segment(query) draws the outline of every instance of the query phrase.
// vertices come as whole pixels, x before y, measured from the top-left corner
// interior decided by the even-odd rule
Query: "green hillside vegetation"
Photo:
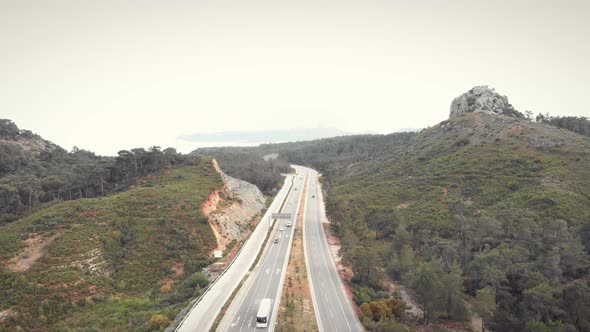
[[[471,114],[446,121],[417,135],[402,154],[389,155],[387,160],[371,160],[353,165],[339,176],[330,178],[331,189],[328,198],[328,210],[334,227],[342,239],[344,257],[353,264],[359,299],[362,295],[362,286],[380,289],[384,274],[412,286],[422,307],[426,312],[426,320],[440,317],[467,319],[461,291],[471,296],[490,286],[495,296],[494,313],[489,324],[496,331],[523,331],[527,324],[552,324],[556,321],[581,331],[590,331],[590,291],[589,282],[590,218],[590,139],[570,132],[522,120],[479,114]]]
[[[194,156],[210,156],[214,157],[223,171],[227,174],[233,177],[239,178],[255,185],[266,195],[273,195],[282,184],[283,178],[282,174],[292,172],[289,163],[281,159],[271,159],[265,160],[262,153],[259,149],[252,147],[219,147],[217,148],[201,148],[194,151],[189,155]]]
[[[549,114],[538,114],[535,118],[537,122],[541,122],[547,124],[560,128],[563,128],[577,133],[583,135],[590,137],[590,119],[585,117],[563,116],[552,116]]]
[[[328,212],[332,225],[342,242],[341,252],[345,261],[351,263],[355,274],[352,285],[357,303],[373,305],[384,299],[384,280],[391,278],[411,287],[421,307],[426,313],[422,324],[440,319],[467,320],[473,311],[483,318],[486,326],[499,331],[537,330],[543,328],[559,331],[590,331],[590,294],[589,277],[590,231],[590,138],[583,136],[584,118],[576,118],[563,128],[547,121],[469,112],[417,133],[349,136],[305,142],[262,145],[250,152],[258,154],[279,153],[280,157],[293,163],[311,166],[322,172]],[[364,317],[365,328],[377,331],[391,325],[391,319],[406,319],[387,310],[390,314],[383,319]]]
[[[197,295],[208,282],[201,269],[211,263],[208,252],[215,247],[216,241],[207,219],[200,211],[201,204],[212,191],[224,187],[221,178],[215,171],[210,159],[202,159],[197,165],[162,171],[139,180],[128,191],[105,197],[62,202],[0,227],[0,310],[11,309],[12,314],[0,323],[0,330],[78,330],[82,331],[123,330],[145,331],[164,329],[189,299]],[[14,272],[14,259],[34,237],[48,243],[42,251],[42,256],[26,271]]]
[[[0,225],[9,222],[60,201],[99,197],[126,190],[135,178],[152,174],[167,168],[194,164],[199,157],[180,154],[173,148],[160,149],[157,145],[146,150],[141,148],[119,151],[116,157],[97,156],[92,152],[74,147],[71,153],[27,130],[21,130],[10,120],[0,118]]]

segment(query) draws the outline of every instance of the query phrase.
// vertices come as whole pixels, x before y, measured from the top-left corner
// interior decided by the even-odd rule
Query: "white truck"
[[[259,308],[257,313],[256,324],[256,328],[264,328],[268,327],[268,323],[270,319],[271,303],[271,299],[267,298],[265,298],[261,300]]]

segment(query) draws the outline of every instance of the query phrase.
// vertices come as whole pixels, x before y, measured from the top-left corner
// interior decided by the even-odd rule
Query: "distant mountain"
[[[418,132],[422,130],[424,128],[402,128],[395,131],[396,132]]]
[[[338,136],[351,135],[351,133],[332,127],[318,127],[316,128],[302,128],[282,130],[252,131],[228,131],[212,133],[199,133],[180,135],[179,139],[192,142],[213,143],[244,144],[249,143],[253,145],[264,143],[293,142],[310,140],[328,137],[334,137]]]

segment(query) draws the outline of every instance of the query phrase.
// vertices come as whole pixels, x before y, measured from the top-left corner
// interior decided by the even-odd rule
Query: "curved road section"
[[[270,213],[277,213],[290,190],[295,178],[295,175],[287,175],[283,187],[276,197],[259,224],[245,243],[237,256],[231,264],[225,271],[208,289],[204,295],[196,302],[187,315],[177,328],[176,331],[186,332],[193,331],[201,332],[210,330],[222,307],[230,297],[233,291],[244,277],[255,260],[269,229]]]
[[[318,179],[318,173],[313,169],[298,167],[308,173],[310,181],[307,192],[304,221],[305,223],[303,235],[305,256],[312,297],[319,331],[352,331],[356,332],[364,330],[353,309],[345,292],[344,286],[340,278],[335,264],[332,259],[329,247],[322,224],[322,220],[326,219],[322,201],[321,189]]]

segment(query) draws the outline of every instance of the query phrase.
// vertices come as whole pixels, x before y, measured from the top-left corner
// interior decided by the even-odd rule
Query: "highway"
[[[273,332],[278,311],[281,293],[285,277],[285,272],[288,262],[293,235],[296,224],[295,219],[301,199],[305,175],[298,171],[281,213],[289,213],[293,216],[291,220],[277,220],[271,234],[258,263],[232,302],[218,327],[217,331],[256,331],[256,316],[261,299],[269,297],[272,301],[271,317],[268,330]],[[292,227],[287,227],[288,221],[292,222]],[[275,238],[279,239],[278,243],[273,242]]]
[[[271,213],[277,213],[288,193],[290,193],[289,202],[293,203],[294,192],[299,193],[300,191],[291,190],[291,185],[301,187],[301,180],[293,175],[287,175],[284,185],[275,198],[273,202],[260,222],[249,238],[244,244],[240,252],[229,267],[225,271],[210,287],[206,292],[192,308],[177,328],[176,331],[185,332],[194,331],[198,332],[209,331],[213,325],[222,308],[240,282],[247,273],[252,265],[260,249],[268,231],[270,218]],[[284,248],[287,239],[285,235],[278,244],[278,248]],[[273,266],[273,277],[275,274],[275,266]],[[283,232],[289,234],[290,229]],[[289,207],[293,212],[295,207]],[[282,266],[277,266],[276,268],[282,268]]]
[[[332,258],[322,224],[322,220],[326,219],[323,205],[321,189],[318,179],[318,174],[315,170],[307,168],[297,168],[309,174],[309,182],[306,200],[304,220],[305,224],[303,234],[304,248],[307,270],[318,327],[320,332],[325,331],[360,331],[364,330],[352,307],[345,292],[343,283],[338,274],[336,266]]]

